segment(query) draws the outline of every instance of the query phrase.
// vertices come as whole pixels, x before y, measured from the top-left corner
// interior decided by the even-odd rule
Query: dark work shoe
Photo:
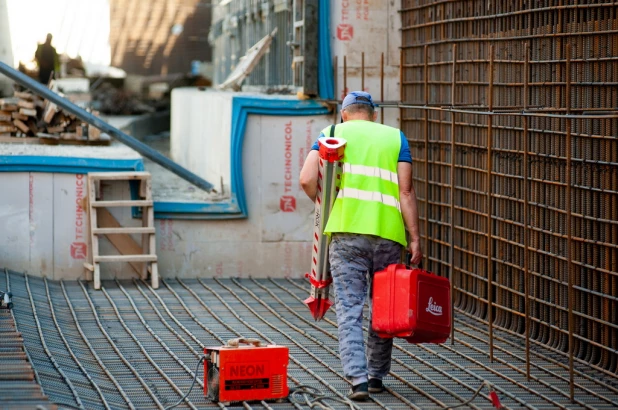
[[[382,380],[374,378],[370,378],[368,382],[368,392],[371,393],[381,393],[384,391],[384,387],[382,381]]]
[[[368,399],[369,397],[368,388],[368,384],[369,383],[365,382],[352,387],[347,397],[352,400],[357,401],[364,401]]]

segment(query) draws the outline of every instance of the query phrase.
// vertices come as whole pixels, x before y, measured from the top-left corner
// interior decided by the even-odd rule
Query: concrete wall
[[[82,208],[82,199],[87,197],[87,179],[84,173],[90,168],[101,170],[122,171],[143,169],[141,157],[134,151],[122,145],[102,147],[0,144],[0,172],[0,195],[0,268],[4,267],[56,279],[69,279],[84,278],[83,263],[90,259],[89,226],[88,214]],[[122,199],[130,199],[130,187],[126,184],[102,184],[103,197]],[[132,220],[130,209],[112,209],[112,214],[128,225],[140,225],[140,220]],[[117,274],[129,271],[128,267],[117,264],[106,267],[107,271]],[[100,248],[102,253],[115,254],[111,244],[104,240]]]
[[[171,135],[170,146],[172,159],[212,183],[220,191],[222,183],[224,192],[229,192],[231,184],[230,153],[230,140],[232,121],[232,100],[234,93],[228,92],[201,91],[196,88],[180,88],[172,90]]]
[[[242,168],[248,212],[248,219],[220,221],[157,220],[158,247],[163,275],[170,271],[182,276],[213,275],[300,276],[309,269],[313,204],[304,194],[299,184],[299,172],[312,145],[322,129],[333,122],[331,115],[295,116],[267,115],[249,115],[242,150]],[[222,179],[227,193],[230,189],[231,155],[230,135],[232,122],[232,100],[238,93],[202,91],[195,89],[177,89],[173,91],[171,145],[173,159],[217,185]]]
[[[194,276],[255,276],[300,277],[310,268],[313,204],[303,193],[298,183],[299,172],[307,153],[320,130],[332,122],[331,116],[301,116],[283,117],[260,115],[249,115],[243,151],[243,172],[249,212],[249,218],[244,220],[205,221],[157,220],[157,246],[161,262],[160,269],[163,275]]]

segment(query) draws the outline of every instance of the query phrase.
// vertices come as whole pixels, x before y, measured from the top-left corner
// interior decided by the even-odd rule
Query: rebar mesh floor
[[[103,281],[103,290],[95,292],[90,283],[72,281],[58,282],[5,271],[0,277],[0,288],[12,290],[16,322],[44,392],[51,401],[62,407],[91,409],[110,408],[163,408],[176,402],[189,389],[203,346],[216,346],[241,335],[287,346],[291,349],[288,373],[290,387],[300,384],[310,385],[333,397],[344,397],[351,385],[343,378],[338,354],[336,320],[332,311],[319,323],[314,322],[302,301],[309,293],[305,282],[282,279],[166,279],[157,291],[140,281]],[[434,409],[456,405],[468,399],[485,379],[493,384],[503,405],[510,409],[597,408],[618,408],[618,380],[580,364],[575,367],[575,403],[569,401],[569,372],[563,357],[534,345],[531,355],[531,379],[527,381],[525,371],[525,353],[521,339],[495,330],[494,363],[490,362],[486,325],[460,312],[456,316],[456,342],[442,345],[412,345],[400,340],[395,343],[391,373],[385,380],[386,392],[372,396],[368,402],[353,404],[356,409],[405,408]],[[201,368],[196,385],[189,397],[177,408],[225,408],[204,398]],[[227,408],[280,409],[294,408],[293,403],[281,402],[231,403]],[[480,409],[493,408],[486,389],[469,406]],[[345,405],[330,402],[334,408],[350,408]]]

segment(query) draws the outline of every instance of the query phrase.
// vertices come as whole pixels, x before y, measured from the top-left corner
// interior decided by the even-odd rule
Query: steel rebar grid
[[[457,184],[434,171],[429,175],[415,174],[415,182],[421,186],[431,178],[431,186],[445,186],[454,191],[456,225],[453,248],[456,256],[454,296],[455,305],[483,317],[493,296],[495,317],[492,326],[521,333],[527,345],[540,341],[569,355],[575,363],[586,362],[615,376],[618,366],[617,298],[618,256],[615,244],[618,234],[615,220],[618,180],[618,121],[616,83],[618,76],[618,6],[613,2],[582,4],[548,2],[541,7],[495,3],[495,12],[478,1],[425,2],[404,1],[402,14],[404,59],[405,81],[401,82],[408,99],[395,106],[405,109],[404,128],[417,162],[426,156],[415,138],[423,135],[424,117],[434,111],[456,113],[457,136],[455,166]],[[479,138],[479,115],[493,117],[493,125],[493,167],[479,166],[465,157],[488,147]],[[453,64],[448,51],[455,42],[460,48],[457,66],[466,78],[458,77],[456,106],[443,90],[453,84],[444,75],[444,68]],[[482,67],[489,61],[488,47],[495,45],[495,105],[491,111],[480,90],[491,85]],[[477,208],[476,195],[482,192],[474,181],[481,178],[477,169],[492,175],[492,210]],[[439,247],[445,236],[429,235],[426,257],[443,265],[446,260]],[[564,73],[566,43],[571,44],[571,95],[568,100],[563,89],[567,84]],[[493,255],[487,256],[488,247],[478,248],[478,234],[493,234]],[[423,97],[426,86],[422,75],[429,59],[431,99],[428,106]],[[429,116],[428,127],[436,126],[436,132],[445,134],[452,125]],[[479,212],[493,216],[493,231],[477,220]],[[494,265],[493,276],[478,269],[475,258]],[[568,327],[574,324],[573,355],[569,354]],[[447,148],[435,139],[429,143],[429,153]],[[434,228],[443,222],[424,211],[421,220],[427,216]],[[571,249],[572,282],[569,286],[567,249]],[[488,295],[478,285],[488,286],[493,277],[495,290]],[[567,177],[572,177],[570,198],[566,193]],[[571,133],[572,142],[566,145],[567,127]],[[572,200],[570,224],[566,215]],[[572,172],[566,173],[567,161],[572,164]],[[422,59],[426,49],[433,58]],[[572,229],[571,241],[566,233],[567,227]],[[567,156],[567,145],[573,149]]]
[[[183,391],[187,388],[197,354],[204,345],[217,345],[232,337],[257,336],[264,340],[290,346],[292,359],[289,370],[290,380],[296,384],[311,383],[334,394],[344,392],[350,386],[343,380],[336,350],[337,336],[333,313],[329,313],[328,326],[315,324],[304,310],[300,297],[307,290],[302,282],[271,281],[238,279],[214,280],[165,281],[163,287],[156,291],[143,281],[123,282],[103,282],[104,292],[97,292],[79,283],[47,281],[30,276],[28,280],[32,297],[39,312],[45,304],[54,309],[60,329],[51,318],[38,317],[48,343],[63,332],[82,366],[98,384],[103,376],[107,384],[100,384],[101,392],[113,408],[128,406],[83,341],[94,341],[91,345],[105,363],[105,367],[138,408],[161,408],[152,402],[153,397],[170,402],[177,395],[173,387],[155,368],[153,361],[169,379]],[[528,384],[525,377],[523,351],[514,338],[496,330],[495,366],[488,361],[486,332],[479,333],[479,323],[476,319],[459,316],[457,320],[456,346],[418,346],[396,343],[392,373],[386,380],[389,392],[379,396],[376,402],[359,404],[358,408],[428,408],[443,404],[451,405],[466,399],[482,380],[491,380],[507,408],[565,407],[568,399],[565,387],[568,379],[545,350],[535,351],[533,384]],[[575,407],[580,408],[615,406],[608,389],[618,389],[603,383],[600,378],[580,374],[578,365]],[[20,330],[32,328],[33,316],[23,309],[29,306],[24,276],[10,273],[20,308],[16,319]],[[88,381],[79,383],[81,371],[65,371],[82,397],[88,399],[88,408],[103,407],[99,396]],[[76,367],[65,344],[58,339],[50,348],[60,366]],[[290,408],[290,403],[239,403],[242,408]],[[189,401],[197,407],[213,407],[197,390],[190,395]],[[137,377],[144,379],[153,388],[154,396],[147,394]],[[472,407],[489,408],[491,402],[479,398]],[[33,362],[40,367],[43,350],[31,349],[36,355]],[[97,322],[113,336],[109,341],[101,334]],[[135,375],[119,359],[125,356],[131,362]],[[26,344],[33,346],[36,330],[26,338]],[[58,303],[76,307],[73,313],[63,307],[57,308]],[[53,387],[49,392],[51,400],[58,399]],[[86,339],[76,331],[76,324],[81,326]]]
[[[23,332],[18,332],[16,324],[14,308],[9,310],[0,310],[0,331],[2,335],[0,342],[0,357],[1,367],[0,377],[2,381],[0,388],[0,406],[26,407],[39,406],[54,409],[58,407],[51,404],[41,385],[41,379],[37,370],[32,364],[32,358],[24,345]],[[12,292],[8,271],[4,268],[4,283],[0,288],[6,292]]]

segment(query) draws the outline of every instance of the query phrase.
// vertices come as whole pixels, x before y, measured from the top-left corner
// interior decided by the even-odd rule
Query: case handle
[[[258,339],[252,338],[245,338],[241,337],[239,338],[231,339],[227,341],[226,347],[231,347],[235,348],[239,347],[239,345],[243,344],[252,345],[256,347],[260,347],[262,342]]]

